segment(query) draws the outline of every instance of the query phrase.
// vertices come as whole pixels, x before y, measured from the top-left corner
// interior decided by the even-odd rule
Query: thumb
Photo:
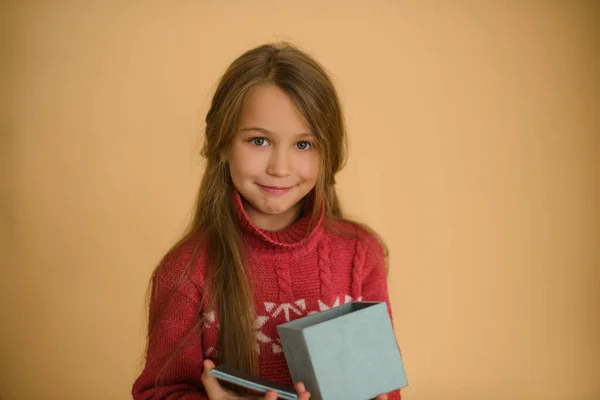
[[[215,368],[215,364],[210,360],[204,360],[203,365],[204,369],[201,378],[202,383],[209,399],[214,400],[224,399],[226,397],[227,393],[221,386],[217,378],[213,376],[208,374],[209,371]]]

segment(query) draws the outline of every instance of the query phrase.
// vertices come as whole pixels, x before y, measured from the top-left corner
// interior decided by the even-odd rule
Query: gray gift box
[[[387,393],[407,386],[407,379],[386,303],[382,302],[351,302],[344,305],[301,318],[278,326],[277,328],[293,382],[303,381],[311,395],[311,400],[365,400],[373,398],[382,393]]]

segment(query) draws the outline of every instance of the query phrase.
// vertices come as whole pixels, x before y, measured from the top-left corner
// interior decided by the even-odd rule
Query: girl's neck
[[[324,231],[322,221],[324,217],[324,202],[322,202],[318,216],[313,215],[314,201],[314,196],[305,197],[292,211],[270,218],[256,218],[258,213],[247,204],[237,191],[233,191],[235,211],[241,232],[241,237],[253,254],[277,253],[281,258],[293,257],[315,248]],[[311,222],[317,217],[314,224]]]

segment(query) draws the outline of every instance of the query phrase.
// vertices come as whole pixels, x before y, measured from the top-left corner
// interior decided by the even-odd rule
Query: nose
[[[290,164],[290,158],[286,151],[280,150],[275,150],[271,152],[271,153],[267,167],[267,174],[277,177],[284,177],[289,175],[291,167]]]

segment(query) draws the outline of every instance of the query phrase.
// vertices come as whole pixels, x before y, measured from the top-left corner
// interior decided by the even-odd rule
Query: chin
[[[263,213],[273,215],[279,215],[284,213],[288,211],[292,208],[292,206],[287,204],[283,204],[273,205],[265,204],[264,207],[259,208]]]

